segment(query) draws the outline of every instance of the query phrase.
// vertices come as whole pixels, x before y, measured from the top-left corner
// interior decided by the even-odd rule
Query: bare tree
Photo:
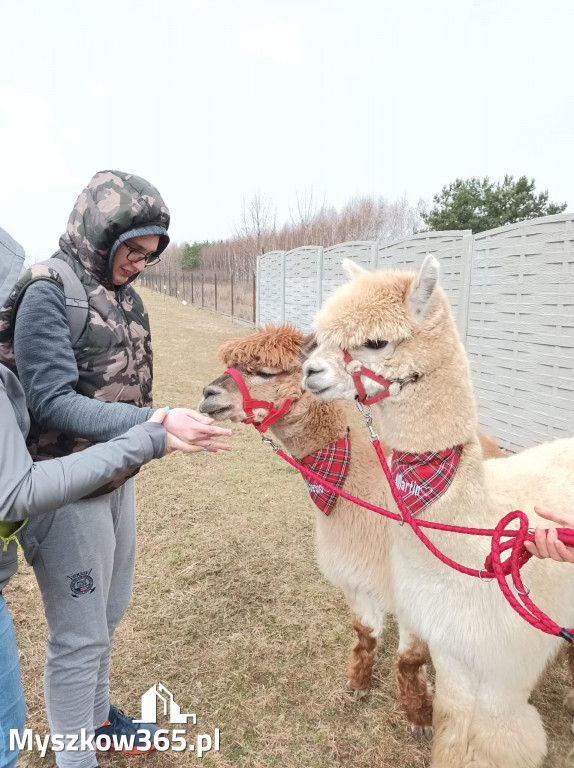
[[[182,270],[182,264],[181,259],[185,243],[178,244],[176,243],[170,243],[161,256],[161,264],[158,268],[163,272],[174,274],[180,274]]]
[[[256,192],[249,201],[243,200],[238,220],[233,224],[232,237],[204,247],[201,252],[201,269],[207,272],[234,273],[237,279],[251,279],[255,272],[258,255],[274,250],[290,250],[305,245],[322,245],[327,247],[342,242],[356,240],[367,240],[386,243],[406,237],[423,228],[424,201],[420,200],[412,206],[405,197],[390,202],[385,197],[354,196],[338,211],[335,207],[326,205],[324,199],[320,204],[312,188],[301,195],[297,194],[295,207],[290,213],[290,220],[277,229],[276,212],[270,200],[260,191]],[[183,246],[173,245],[166,250],[166,261],[170,269],[180,261]]]
[[[325,198],[320,205],[312,186],[301,195],[296,193],[296,201],[295,212],[290,211],[290,215],[292,227],[291,231],[295,236],[296,242],[293,247],[301,245],[301,239],[308,245],[315,244],[313,241],[322,220],[325,214]]]

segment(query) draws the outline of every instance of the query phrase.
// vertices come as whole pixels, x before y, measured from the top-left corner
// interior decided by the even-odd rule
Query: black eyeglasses
[[[124,243],[128,251],[127,258],[131,263],[138,263],[144,260],[146,268],[147,267],[157,264],[160,260],[160,256],[155,253],[145,254],[135,248]]]

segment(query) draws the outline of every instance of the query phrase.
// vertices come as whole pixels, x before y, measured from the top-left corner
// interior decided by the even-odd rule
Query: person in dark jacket
[[[169,434],[161,424],[168,412],[159,409],[145,422],[106,443],[57,459],[34,463],[27,449],[25,440],[30,424],[24,393],[19,381],[9,369],[0,364],[0,645],[0,768],[14,768],[19,750],[10,748],[10,731],[23,732],[26,710],[20,675],[20,668],[12,619],[2,593],[17,568],[17,535],[26,526],[26,518],[48,513],[92,493],[123,474],[176,449],[191,452],[194,448]],[[4,302],[15,281],[24,260],[24,250],[4,230],[0,228],[0,305]]]
[[[54,258],[65,261],[85,287],[88,310],[87,326],[72,348],[62,281],[52,268],[36,264],[23,275],[0,311],[0,362],[15,366],[33,419],[27,445],[34,460],[57,459],[118,435],[152,417],[152,356],[149,320],[143,304],[133,285],[141,270],[156,263],[168,243],[169,212],[158,190],[143,178],[118,171],[101,171],[93,177],[76,202]],[[105,487],[57,510],[30,520],[19,536],[28,562],[33,566],[42,594],[49,632],[44,684],[47,714],[52,734],[109,736],[113,743],[123,736],[136,741],[119,749],[135,754],[150,750],[150,741],[139,729],[148,729],[153,744],[154,725],[137,723],[110,703],[109,668],[114,634],[131,598],[135,553],[135,499],[133,467]],[[172,435],[193,445],[192,450],[216,451],[229,448],[216,439],[230,433],[194,411],[178,408],[168,412],[162,426]],[[95,751],[59,751],[55,757],[60,768],[94,768],[97,764]]]

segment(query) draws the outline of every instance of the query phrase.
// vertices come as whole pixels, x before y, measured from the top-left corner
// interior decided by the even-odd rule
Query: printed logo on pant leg
[[[90,594],[95,591],[94,581],[90,574],[92,569],[88,571],[80,572],[68,577],[71,581],[70,586],[72,597],[77,598],[81,595]]]

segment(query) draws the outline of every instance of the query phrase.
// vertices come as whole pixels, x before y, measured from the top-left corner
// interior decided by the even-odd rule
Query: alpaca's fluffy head
[[[290,371],[301,366],[299,354],[306,340],[306,336],[300,331],[289,325],[278,326],[266,325],[251,335],[230,341],[223,345],[219,352],[220,358],[227,367],[237,367],[249,372],[259,371],[263,368],[279,371]]]
[[[355,396],[355,388],[350,376],[351,370],[343,363],[342,350],[348,350],[355,360],[388,379],[400,379],[428,372],[440,362],[448,345],[449,323],[440,331],[436,331],[450,315],[446,298],[438,285],[438,262],[432,257],[427,257],[419,273],[393,270],[371,273],[346,259],[344,266],[351,279],[327,300],[315,319],[316,337],[319,346],[310,356],[305,365],[305,386],[318,395],[331,398],[351,398]],[[380,386],[370,380],[366,382],[368,395],[380,390]]]
[[[442,291],[438,288],[438,262],[431,257],[426,260],[420,273],[406,271],[388,270],[371,273],[349,260],[344,260],[344,267],[351,280],[340,288],[325,301],[314,322],[318,343],[328,342],[342,349],[358,349],[370,340],[384,340],[395,345],[413,335],[424,321],[432,320],[433,311],[441,308]]]
[[[445,294],[438,285],[439,265],[435,257],[427,256],[418,273],[392,270],[371,273],[345,259],[344,266],[351,280],[332,294],[316,317],[315,324],[318,346],[304,363],[304,386],[321,399],[353,399],[357,393],[351,374],[362,365],[393,383],[389,388],[390,396],[385,399],[383,417],[390,433],[385,436],[394,447],[413,445],[410,439],[416,431],[417,445],[428,444],[434,450],[435,441],[444,448],[455,443],[449,442],[455,433],[465,440],[475,427],[474,404],[472,397],[468,367]],[[384,386],[368,378],[362,378],[368,397],[381,393]],[[450,423],[439,417],[448,411],[457,411]],[[428,412],[432,417],[426,434],[422,425]],[[345,363],[342,350],[347,350],[353,359],[351,363]]]
[[[295,402],[303,395],[301,383],[304,348],[311,338],[289,325],[278,326],[268,325],[250,335],[226,342],[220,350],[220,357],[226,367],[237,369],[242,376],[252,399],[270,402],[277,407],[287,398]],[[233,378],[224,373],[204,388],[204,398],[199,407],[200,411],[208,414],[219,420],[243,421],[246,417],[241,394]],[[255,413],[256,421],[261,421],[266,415],[265,409],[257,409]]]

